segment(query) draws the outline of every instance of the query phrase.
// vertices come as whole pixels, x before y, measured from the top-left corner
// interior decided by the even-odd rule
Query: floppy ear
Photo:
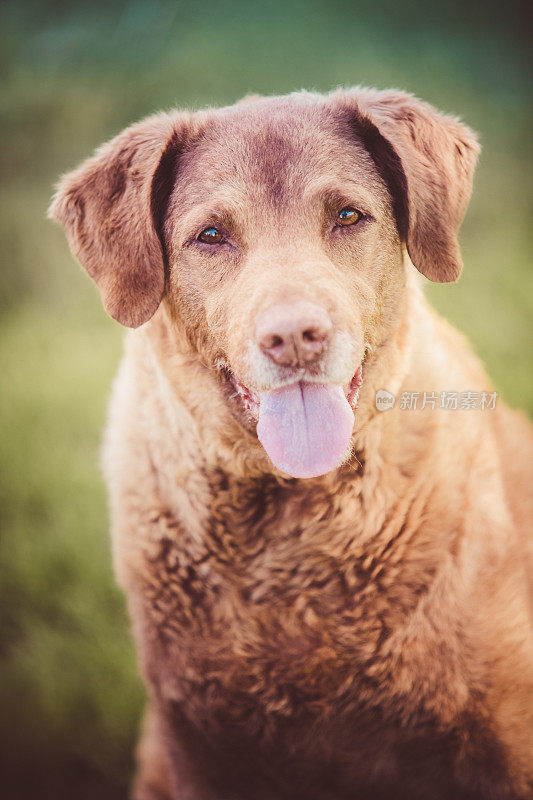
[[[165,253],[161,236],[162,219],[175,179],[178,157],[191,134],[190,115],[175,113],[154,115],[130,127],[102,147],[76,170],[62,178],[48,213],[49,217],[60,221],[65,228],[70,246],[74,254],[98,286],[107,312],[122,325],[136,327],[149,320],[159,306],[165,287]]]
[[[454,118],[440,113],[430,105],[404,93],[393,91],[378,91],[360,89],[344,93],[351,99],[353,112],[355,99],[355,128],[391,192],[400,234],[406,243],[410,258],[417,269],[432,281],[445,282],[456,280],[461,272],[462,264],[457,235],[471,193],[474,168],[480,150],[475,134],[467,127]]]

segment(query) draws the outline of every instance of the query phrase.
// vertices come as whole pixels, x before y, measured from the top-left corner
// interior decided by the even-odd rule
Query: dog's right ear
[[[73,253],[98,286],[107,312],[122,325],[137,327],[150,319],[157,309],[162,298],[165,285],[164,247],[160,239],[162,218],[175,181],[178,158],[193,137],[192,114],[176,112],[172,114],[157,114],[130,127],[102,147],[76,170],[62,178],[48,213],[49,217],[63,223]]]

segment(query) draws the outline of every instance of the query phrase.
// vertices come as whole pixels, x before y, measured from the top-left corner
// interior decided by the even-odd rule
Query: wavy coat
[[[113,393],[103,453],[110,498],[115,568],[127,596],[149,703],[134,790],[135,800],[350,800],[406,798],[506,800],[533,797],[533,645],[531,597],[532,433],[528,421],[498,402],[495,408],[442,408],[442,392],[491,393],[490,383],[464,340],[428,308],[415,267],[432,281],[456,280],[462,267],[456,236],[470,193],[478,146],[470,129],[404,93],[354,89],[325,96],[302,93],[280,98],[248,98],[231,108],[157,115],[129,128],[61,182],[50,213],[65,225],[74,252],[100,288],[106,308],[115,319],[131,328]],[[235,378],[258,393],[289,378],[260,354],[253,341],[254,321],[263,308],[289,300],[319,303],[331,317],[334,335],[312,379],[348,385],[360,363],[364,372],[349,456],[336,470],[315,479],[299,480],[276,471],[256,438],[255,424],[235,391]],[[331,209],[348,202],[365,211],[357,230],[338,233],[329,223]],[[198,231],[215,224],[227,231],[227,243],[217,249],[198,242]],[[398,402],[385,413],[375,408],[377,390],[393,392]],[[400,400],[404,392],[421,394],[418,410],[404,409]],[[420,409],[423,392],[435,393],[436,401]]]

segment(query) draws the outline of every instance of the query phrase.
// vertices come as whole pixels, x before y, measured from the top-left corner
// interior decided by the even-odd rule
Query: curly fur
[[[139,329],[128,334],[124,360],[115,384],[104,451],[104,466],[110,494],[116,572],[126,592],[150,706],[139,751],[140,767],[134,790],[136,800],[350,800],[406,798],[511,800],[533,796],[533,638],[531,622],[531,493],[533,437],[528,423],[499,403],[495,410],[375,410],[375,390],[490,391],[489,380],[461,337],[430,312],[412,264],[432,280],[455,280],[462,266],[455,236],[468,200],[478,147],[467,127],[403,93],[351,90],[324,96],[302,93],[283,98],[247,98],[233,108],[152,117],[127,131],[61,183],[51,213],[64,223],[80,261],[99,284],[111,315]],[[350,456],[338,469],[320,478],[299,481],[275,471],[224,378],[223,364],[257,392],[285,378],[255,347],[250,333],[259,310],[290,296],[321,303],[332,319],[336,338],[320,365],[321,376],[339,384],[350,379],[369,346]],[[373,221],[348,240],[329,234],[323,213],[337,193],[366,204]],[[194,233],[215,215],[240,246],[207,252],[195,244]]]

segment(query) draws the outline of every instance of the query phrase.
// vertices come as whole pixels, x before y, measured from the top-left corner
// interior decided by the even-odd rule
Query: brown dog
[[[432,281],[454,281],[462,269],[456,234],[469,197],[478,147],[470,129],[406,94],[351,89],[326,96],[302,93],[276,98],[248,98],[231,108],[157,115],[127,129],[61,182],[50,215],[64,223],[73,252],[98,285],[108,312],[131,331],[113,394],[104,458],[111,501],[115,565],[127,595],[150,702],[134,796],[140,800],[311,800],[525,798],[533,794],[533,633],[528,578],[533,438],[528,422],[498,404],[477,361],[459,336],[431,312],[424,300],[413,265]]]

